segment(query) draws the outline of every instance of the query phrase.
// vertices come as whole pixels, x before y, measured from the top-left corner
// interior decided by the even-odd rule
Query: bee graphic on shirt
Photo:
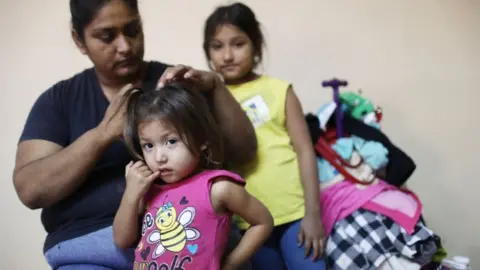
[[[200,236],[200,232],[194,228],[188,227],[193,221],[195,217],[195,208],[191,207],[186,207],[177,217],[177,213],[171,202],[168,202],[161,207],[157,212],[155,220],[155,223],[158,229],[153,231],[148,235],[147,240],[148,244],[157,244],[153,253],[151,254],[153,259],[157,258],[163,254],[166,250],[177,253],[184,249],[187,241],[192,241],[198,239]]]

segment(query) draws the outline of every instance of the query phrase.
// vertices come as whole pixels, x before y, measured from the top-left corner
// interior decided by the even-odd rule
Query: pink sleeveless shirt
[[[231,213],[220,216],[216,214],[211,204],[210,195],[210,190],[214,179],[218,177],[227,177],[233,181],[244,183],[244,181],[240,176],[224,170],[207,170],[177,183],[165,185],[156,185],[151,188],[145,197],[146,207],[141,234],[141,239],[135,251],[135,260],[134,269],[149,270],[220,270],[220,261],[226,247],[230,226]]]

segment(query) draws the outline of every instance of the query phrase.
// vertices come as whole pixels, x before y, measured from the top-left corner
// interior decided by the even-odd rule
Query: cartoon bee
[[[148,244],[157,244],[153,253],[151,254],[153,259],[157,258],[163,254],[167,250],[175,253],[181,251],[185,246],[187,241],[192,241],[197,239],[200,237],[200,233],[197,229],[188,227],[193,221],[195,217],[195,208],[191,207],[186,208],[177,216],[176,210],[173,206],[171,202],[166,203],[157,212],[155,220],[155,223],[158,229],[153,231],[148,235],[147,240]]]

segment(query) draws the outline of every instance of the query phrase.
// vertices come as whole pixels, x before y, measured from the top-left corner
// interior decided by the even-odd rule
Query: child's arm
[[[142,161],[137,161],[134,165],[131,161],[126,168],[126,189],[122,198],[119,209],[117,211],[113,224],[114,243],[120,248],[127,248],[131,247],[138,241],[139,233],[139,225],[138,219],[139,215],[143,213],[143,199],[151,184],[158,177],[159,172],[152,173]]]
[[[286,126],[294,148],[297,154],[301,180],[303,187],[305,199],[305,208],[306,212],[302,224],[298,239],[299,244],[305,244],[305,250],[306,256],[313,248],[312,258],[315,260],[320,257],[323,250],[323,241],[324,236],[323,227],[321,221],[321,215],[319,195],[320,191],[316,158],[301,105],[292,87],[289,87],[286,99]]]
[[[139,222],[138,218],[143,212],[143,203],[142,199],[135,198],[131,196],[125,192],[122,198],[119,209],[118,209],[114,219],[113,226],[114,241],[116,245],[120,248],[124,249],[132,247],[139,239]]]
[[[261,202],[251,195],[240,185],[229,180],[220,178],[212,185],[211,194],[212,204],[218,215],[229,211],[241,217],[251,225],[242,238],[238,245],[229,255],[226,259],[225,264],[223,269],[234,269],[252,257],[255,252],[260,248],[269,236],[273,228],[273,219],[269,211]]]

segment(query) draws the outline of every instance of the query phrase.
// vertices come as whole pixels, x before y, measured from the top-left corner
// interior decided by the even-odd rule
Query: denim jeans
[[[262,248],[252,257],[252,269],[257,270],[271,269],[280,270],[286,269],[291,270],[322,270],[326,269],[325,263],[323,259],[313,261],[311,257],[305,257],[305,253],[304,246],[297,246],[297,236],[300,229],[301,220],[281,225],[275,227],[271,235]]]
[[[126,250],[121,249],[116,246],[113,240],[113,228],[110,226],[83,236],[62,242],[54,246],[45,253],[45,257],[48,263],[53,269],[64,270],[75,270],[79,269],[92,270],[105,270],[109,269],[130,270],[133,268],[134,254],[134,248]]]
[[[113,240],[113,227],[108,227],[89,234],[57,244],[45,253],[45,257],[48,263],[53,269],[60,270],[110,270],[114,269],[119,270],[130,270],[133,268],[134,254],[134,248],[123,250],[117,247]],[[230,234],[226,254],[232,251],[236,246],[240,240],[241,236],[238,230],[233,226],[232,230]],[[239,270],[251,270],[250,262],[246,262]]]

